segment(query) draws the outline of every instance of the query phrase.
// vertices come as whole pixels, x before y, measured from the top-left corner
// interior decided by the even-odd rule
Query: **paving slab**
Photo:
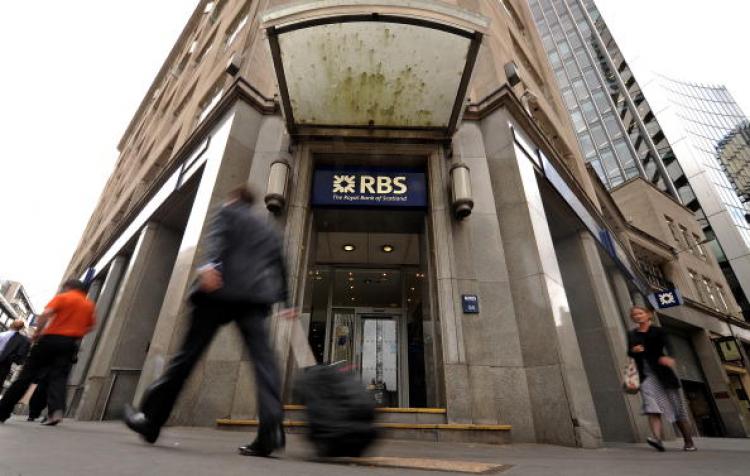
[[[237,447],[252,440],[253,433],[232,432],[206,428],[165,428],[157,444],[147,445],[118,422],[101,423],[66,421],[58,427],[45,427],[14,417],[0,425],[0,476],[82,476],[94,475],[151,476],[277,475],[318,476],[403,475],[407,476],[456,475],[455,468],[496,468],[501,476],[621,476],[662,476],[672,474],[682,476],[748,476],[750,465],[750,440],[698,439],[699,452],[683,453],[678,442],[668,442],[669,452],[658,453],[643,445],[624,445],[590,450],[533,444],[491,445],[388,440],[380,442],[369,455],[371,459],[347,464],[314,461],[313,451],[302,435],[289,435],[286,452],[276,458],[254,458],[237,455]],[[422,469],[407,465],[421,459]],[[372,464],[378,460],[392,463],[391,467],[385,464]]]

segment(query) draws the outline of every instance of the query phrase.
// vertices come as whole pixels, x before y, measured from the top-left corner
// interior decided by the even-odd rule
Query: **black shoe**
[[[660,440],[651,437],[647,437],[647,444],[654,448],[660,452],[664,452],[665,448],[663,444]]]
[[[252,443],[242,446],[238,448],[240,454],[246,456],[268,457],[275,451],[285,447],[285,436],[282,425],[278,425],[275,429],[271,431],[264,438],[260,433]]]
[[[26,421],[29,422],[35,422],[38,417],[36,417],[28,416]]]
[[[128,428],[140,434],[145,441],[152,444],[157,440],[161,429],[159,429],[150,424],[148,420],[142,412],[138,412],[130,405],[126,405],[124,409],[124,415],[123,419]]]

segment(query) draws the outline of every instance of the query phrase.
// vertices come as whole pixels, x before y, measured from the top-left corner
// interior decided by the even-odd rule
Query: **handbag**
[[[623,370],[623,388],[626,393],[631,394],[635,394],[639,392],[640,388],[640,377],[638,371],[637,364],[633,358],[629,358],[627,363]]]

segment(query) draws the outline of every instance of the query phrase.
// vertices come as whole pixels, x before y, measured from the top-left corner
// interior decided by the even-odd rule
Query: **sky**
[[[0,79],[0,278],[23,282],[38,312],[54,294],[118,155],[115,147],[198,0],[138,0],[118,1],[80,0],[76,2],[40,0],[7,2],[0,16],[0,43],[3,47]],[[596,0],[603,15],[628,59],[644,60],[664,75],[684,80],[725,84],[745,111],[750,113],[750,74],[746,50],[750,2],[736,0]]]
[[[40,0],[5,2],[0,15],[0,43],[2,50],[0,69],[0,253],[0,279],[11,279],[24,284],[38,312],[53,296],[118,156],[116,146],[154,78],[196,5],[198,0],[81,0],[74,2]]]

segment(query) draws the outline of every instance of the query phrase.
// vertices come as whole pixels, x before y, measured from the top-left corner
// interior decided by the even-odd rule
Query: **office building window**
[[[689,252],[695,255],[695,247],[693,243],[690,235],[686,227],[679,225],[679,230],[685,245],[685,250],[691,251]]]
[[[238,35],[242,30],[246,24],[249,18],[249,16],[246,11],[242,11],[238,16],[233,22],[228,29],[226,34],[226,38],[225,42],[226,48],[229,48],[235,40]]]
[[[700,239],[697,234],[692,234],[692,237],[695,244],[697,253],[700,258],[706,261],[707,257],[703,243]]]
[[[689,275],[694,286],[696,291],[696,296],[701,303],[707,303],[707,297],[705,293],[704,285],[702,281],[696,272],[689,270]]]
[[[673,238],[678,245],[682,245],[681,237],[679,233],[676,225],[671,217],[665,216],[666,221]]]
[[[719,310],[718,302],[716,297],[714,291],[712,283],[708,278],[704,276],[701,280],[706,293],[707,300],[706,303],[711,307],[717,310]]]

